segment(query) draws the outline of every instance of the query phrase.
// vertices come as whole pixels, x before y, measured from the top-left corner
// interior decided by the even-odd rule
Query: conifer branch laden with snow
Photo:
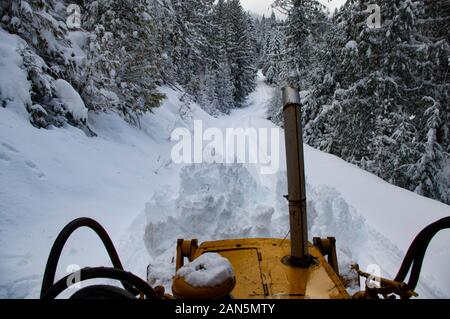
[[[325,17],[316,1],[288,0],[278,0],[274,3],[287,13],[287,20],[265,32],[265,43],[275,43],[279,29],[283,30],[284,41],[281,51],[278,45],[270,46],[263,56],[282,56],[280,60],[263,58],[262,67],[271,84],[278,85],[289,82],[298,86],[304,91],[303,114],[305,141],[312,146],[331,153],[374,173],[392,183],[446,203],[450,203],[450,133],[450,76],[448,59],[450,55],[449,33],[450,27],[450,6],[448,0],[430,1],[349,1],[331,17]],[[366,23],[370,13],[367,9],[375,4],[381,8],[381,24],[379,28],[373,28]],[[274,97],[268,116],[278,124],[282,124],[279,99]],[[276,63],[275,68],[283,70],[283,65],[291,65],[287,73],[281,71],[281,77],[273,81],[271,71]]]

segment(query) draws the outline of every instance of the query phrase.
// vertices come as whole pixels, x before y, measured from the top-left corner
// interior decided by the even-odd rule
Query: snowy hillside
[[[127,269],[145,278],[147,265],[151,264],[151,279],[169,287],[169,281],[174,272],[174,261],[176,238],[220,239],[234,237],[285,236],[288,228],[287,203],[282,196],[287,193],[284,163],[284,147],[280,149],[282,168],[278,174],[262,176],[254,165],[174,165],[170,158],[172,143],[169,138],[174,128],[185,127],[192,129],[193,121],[201,119],[205,126],[221,128],[236,127],[275,127],[272,122],[265,120],[266,104],[273,92],[263,81],[259,73],[257,90],[248,98],[248,107],[233,111],[231,115],[214,118],[207,114],[195,103],[182,102],[183,93],[167,88],[160,88],[168,97],[158,109],[142,118],[140,130],[131,126],[118,116],[111,114],[89,115],[89,126],[99,137],[88,137],[81,130],[68,126],[57,129],[43,130],[31,126],[20,104],[0,110],[0,298],[38,298],[45,263],[52,244],[60,229],[70,220],[82,216],[94,217],[108,230]],[[342,271],[355,260],[364,268],[371,264],[379,264],[383,270],[382,276],[393,278],[412,239],[426,225],[450,213],[450,207],[396,187],[333,156],[306,147],[306,168],[308,188],[310,236],[336,236]],[[419,291],[421,297],[450,297],[450,271],[447,264],[450,257],[450,235],[447,231],[433,241],[426,258]],[[108,259],[100,243],[89,231],[81,230],[69,243],[60,264],[59,277],[72,264],[83,266],[108,265]]]

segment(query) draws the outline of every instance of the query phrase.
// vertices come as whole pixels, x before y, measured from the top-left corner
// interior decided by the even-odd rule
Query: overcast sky
[[[272,9],[271,10],[271,5],[273,2],[273,0],[241,0],[241,2],[244,8],[253,12],[261,14],[265,14],[267,15],[271,13]],[[333,12],[335,8],[340,6],[345,3],[346,0],[320,0],[318,1],[330,8],[330,11]]]

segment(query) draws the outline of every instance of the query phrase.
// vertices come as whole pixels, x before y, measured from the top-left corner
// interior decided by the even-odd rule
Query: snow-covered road
[[[259,74],[256,91],[249,96],[248,107],[235,110],[228,116],[214,118],[205,113],[196,104],[179,101],[184,93],[162,88],[169,98],[154,114],[145,116],[141,122],[142,130],[128,126],[119,117],[109,114],[90,116],[90,126],[100,137],[90,138],[75,128],[38,130],[30,126],[24,111],[0,108],[0,297],[17,298],[38,298],[44,266],[52,243],[60,229],[73,218],[87,216],[97,218],[109,231],[127,269],[145,277],[147,264],[151,264],[150,273],[153,284],[161,283],[169,287],[174,270],[174,259],[176,238],[197,238],[207,240],[237,237],[285,237],[288,228],[287,205],[283,195],[287,194],[284,157],[284,135],[280,135],[280,170],[277,174],[261,175],[257,165],[238,164],[230,165],[213,164],[176,165],[171,162],[171,132],[180,126],[192,130],[194,120],[202,120],[205,127],[230,128],[275,128],[274,124],[265,119],[266,105],[273,91]],[[396,187],[335,157],[305,146],[310,236],[336,236],[342,270],[347,269],[350,263],[356,261],[364,268],[371,264],[380,264],[383,276],[392,277],[398,269],[404,254],[415,235],[428,224],[450,213],[450,207]],[[422,297],[450,297],[450,234],[444,232],[434,240],[427,254],[419,292]],[[99,241],[89,232],[81,231],[69,242],[57,275],[62,276],[70,264],[84,266],[107,265],[108,260]]]

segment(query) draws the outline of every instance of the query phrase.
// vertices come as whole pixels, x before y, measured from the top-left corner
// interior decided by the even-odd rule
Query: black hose
[[[84,268],[79,271],[79,277],[82,278],[81,281],[100,278],[105,279],[112,279],[119,280],[123,282],[126,282],[135,287],[141,292],[149,299],[157,299],[158,297],[154,290],[144,281],[140,278],[129,272],[124,271],[119,269],[102,267],[96,268]],[[72,275],[68,275],[54,284],[41,295],[41,299],[54,299],[62,292],[67,289],[70,285],[69,280]]]
[[[99,237],[102,241],[107,251],[113,265],[117,269],[123,271],[123,267],[116,250],[109,236],[104,228],[99,223],[92,219],[88,218],[79,218],[68,224],[60,233],[54,243],[51,250],[47,263],[43,279],[41,290],[41,298],[45,295],[47,291],[53,286],[58,263],[65,244],[73,232],[79,228],[83,227],[87,227],[93,230]],[[121,282],[124,288],[135,296],[139,294],[139,291],[125,282]]]
[[[415,238],[408,251],[397,275],[394,281],[400,282],[404,282],[407,275],[411,268],[411,272],[408,283],[408,288],[412,290],[416,288],[420,275],[425,255],[428,247],[431,241],[438,232],[445,229],[450,229],[450,217],[446,217],[428,226]]]

